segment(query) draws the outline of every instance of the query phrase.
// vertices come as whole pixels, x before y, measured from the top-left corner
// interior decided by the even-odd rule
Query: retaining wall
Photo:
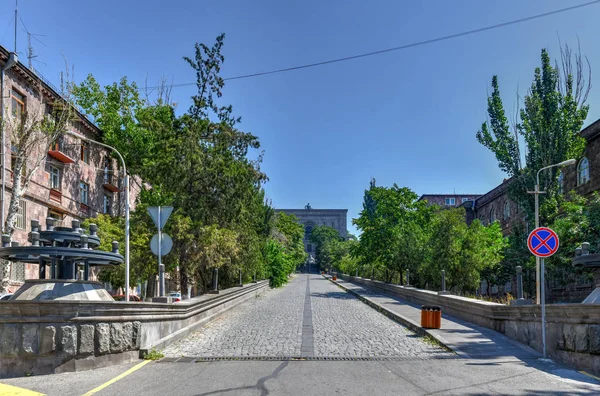
[[[236,305],[256,296],[268,287],[268,280],[224,290],[217,294],[205,295],[173,304],[137,302],[117,302],[27,301],[0,301],[0,378],[36,374],[45,374],[84,370],[122,363],[138,359],[144,352],[153,348],[160,349],[192,332],[211,319]]]
[[[511,306],[452,295],[440,295],[436,292],[391,284],[347,275],[340,275],[342,279],[393,295],[408,302],[419,305],[442,305],[444,313],[497,331],[537,350],[542,352],[541,321],[541,306],[535,305]],[[547,304],[546,309],[546,338],[547,352],[550,357],[595,374],[600,374],[600,304]]]

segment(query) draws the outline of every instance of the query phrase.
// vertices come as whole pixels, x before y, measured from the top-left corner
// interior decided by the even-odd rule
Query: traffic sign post
[[[545,258],[551,256],[556,253],[559,247],[559,237],[552,229],[545,227],[538,227],[531,232],[528,238],[528,247],[531,253],[540,259],[540,299],[542,315],[542,331],[543,357],[547,358],[546,345],[546,326],[545,303]]]
[[[163,207],[160,206],[156,207],[149,207],[148,211],[158,229],[158,234],[153,237],[151,243],[151,250],[158,256],[159,274],[159,297],[165,297],[164,266],[162,263],[162,256],[168,254],[172,248],[172,239],[167,235],[162,235],[162,230],[173,210],[173,207],[167,206]]]

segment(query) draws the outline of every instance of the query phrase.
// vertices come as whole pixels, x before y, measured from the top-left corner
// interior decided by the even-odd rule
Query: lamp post
[[[576,159],[571,159],[555,164],[544,167],[538,170],[536,178],[536,183],[534,191],[528,191],[528,193],[535,195],[535,228],[539,228],[539,194],[544,194],[546,191],[540,191],[539,187],[540,185],[539,178],[540,172],[554,167],[558,167],[563,166],[572,165],[576,163]],[[540,259],[536,255],[536,304],[540,304],[541,299],[540,290]]]
[[[125,162],[121,154],[113,147],[89,138],[71,131],[67,131],[66,133],[75,137],[98,145],[114,151],[120,159],[122,165],[124,178],[125,202],[125,301],[129,303],[129,287],[130,279],[129,281],[130,257],[130,246],[129,242],[130,236],[130,225],[129,190],[129,182]]]

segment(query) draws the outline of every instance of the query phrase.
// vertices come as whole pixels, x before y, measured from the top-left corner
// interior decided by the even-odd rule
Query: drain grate
[[[459,359],[459,356],[452,354],[443,354],[437,355],[416,356],[366,356],[362,357],[342,356],[313,356],[309,357],[291,356],[227,356],[205,357],[195,357],[163,358],[158,362],[165,363],[172,363],[176,362],[181,363],[194,363],[225,361],[419,361],[428,360],[451,359]]]

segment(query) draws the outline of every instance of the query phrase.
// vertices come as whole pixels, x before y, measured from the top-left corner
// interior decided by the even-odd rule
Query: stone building
[[[437,205],[443,207],[457,207],[462,205],[463,203],[474,200],[480,197],[480,194],[424,194],[419,197],[418,201],[426,200],[430,205]]]
[[[37,147],[33,149],[46,151],[46,159],[34,174],[26,191],[19,203],[19,210],[13,240],[22,244],[27,243],[31,219],[38,219],[43,226],[47,217],[58,219],[58,225],[70,226],[73,219],[83,220],[101,213],[120,215],[124,213],[124,193],[119,176],[119,165],[110,151],[69,135],[63,135],[50,147]],[[17,118],[26,113],[49,114],[51,104],[61,100],[61,96],[55,88],[43,78],[17,61],[17,64],[6,71],[4,81],[3,104],[5,111],[6,121],[10,121],[7,117]],[[23,279],[34,279],[38,277],[37,265],[16,263],[11,265],[0,265],[0,292],[4,289],[12,292],[22,285]],[[6,146],[4,147],[6,155],[0,177],[5,177],[5,219],[8,209],[12,187],[12,167],[11,122],[5,122]],[[102,131],[76,109],[76,117],[70,124],[71,131],[95,140],[101,140]],[[130,205],[133,211],[136,198],[141,186],[139,181],[131,181]],[[5,65],[10,55],[9,51],[0,46],[0,68]]]
[[[300,223],[304,225],[305,231],[304,243],[306,252],[314,257],[315,253],[315,248],[309,239],[313,228],[316,226],[327,226],[336,229],[341,237],[346,238],[348,237],[347,226],[347,209],[313,209],[308,203],[304,209],[276,209],[275,212],[283,212],[287,214],[291,214],[297,217]]]

